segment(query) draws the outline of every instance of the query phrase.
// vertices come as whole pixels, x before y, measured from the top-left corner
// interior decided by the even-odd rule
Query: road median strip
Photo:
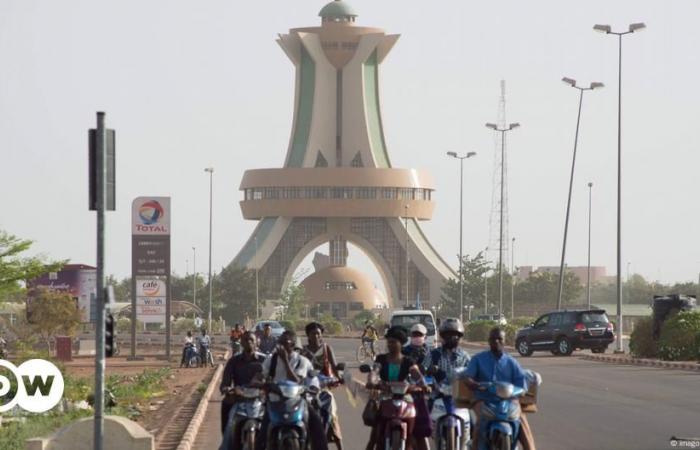
[[[180,443],[177,448],[177,450],[191,450],[194,445],[197,436],[201,427],[209,405],[209,402],[220,383],[225,364],[219,364],[206,390],[203,395],[197,408],[184,434]],[[223,361],[228,361],[229,353],[227,352]]]
[[[580,359],[609,363],[635,365],[647,366],[670,369],[681,370],[700,371],[700,363],[692,362],[685,362],[665,361],[653,359],[647,359],[635,358],[628,356],[602,355],[595,354],[590,355],[581,355]]]

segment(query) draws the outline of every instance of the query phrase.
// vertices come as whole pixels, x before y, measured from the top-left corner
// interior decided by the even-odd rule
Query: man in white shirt
[[[295,332],[287,329],[278,340],[277,350],[266,358],[263,364],[263,377],[271,378],[274,383],[287,380],[300,384],[304,383],[313,367],[310,361],[295,350],[296,336]],[[316,410],[308,406],[308,421],[309,435],[313,450],[328,450],[322,419]],[[266,437],[269,418],[267,411],[262,421],[261,435]],[[265,444],[265,439],[259,439],[256,443],[256,449],[261,450]]]
[[[272,378],[272,382],[277,382],[287,380],[297,383],[302,384],[307,377],[309,372],[313,369],[311,362],[305,357],[299,354],[295,349],[296,336],[293,331],[287,330],[279,338],[276,352],[268,356],[263,364],[263,376]],[[270,372],[274,365],[274,374]]]

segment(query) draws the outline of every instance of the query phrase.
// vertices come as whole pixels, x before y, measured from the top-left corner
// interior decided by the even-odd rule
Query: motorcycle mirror
[[[359,369],[361,373],[367,373],[371,372],[371,368],[369,365],[365,364],[364,364],[360,366]]]

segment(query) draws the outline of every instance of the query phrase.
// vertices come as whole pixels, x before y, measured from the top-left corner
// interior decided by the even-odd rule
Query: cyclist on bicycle
[[[371,320],[367,320],[365,323],[365,328],[361,337],[362,342],[368,342],[373,356],[376,355],[375,344],[378,341],[379,337],[378,333]]]

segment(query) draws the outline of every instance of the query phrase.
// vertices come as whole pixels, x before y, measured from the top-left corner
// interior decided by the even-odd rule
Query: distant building
[[[540,266],[536,268],[532,266],[520,266],[516,276],[518,280],[524,281],[525,280],[535,273],[541,273],[545,272],[550,273],[559,274],[559,266]],[[600,283],[607,284],[613,282],[613,278],[607,275],[606,267],[602,266],[591,266],[591,283]],[[586,266],[567,266],[566,270],[576,275],[580,280],[582,284],[586,284],[588,267]]]
[[[65,264],[60,271],[47,273],[27,283],[28,288],[44,287],[52,291],[68,293],[76,302],[76,306],[81,312],[81,318],[82,322],[95,322],[95,314],[94,299],[91,303],[91,294],[96,294],[96,268],[85,264]],[[31,313],[31,298],[27,299],[27,311],[28,317]]]
[[[322,269],[315,272],[303,280],[301,284],[304,288],[308,306],[312,315],[330,314],[339,320],[350,320],[358,313],[364,310],[373,310],[377,305],[386,304],[386,299],[382,292],[375,287],[371,279],[360,271],[344,266],[335,266]]]

